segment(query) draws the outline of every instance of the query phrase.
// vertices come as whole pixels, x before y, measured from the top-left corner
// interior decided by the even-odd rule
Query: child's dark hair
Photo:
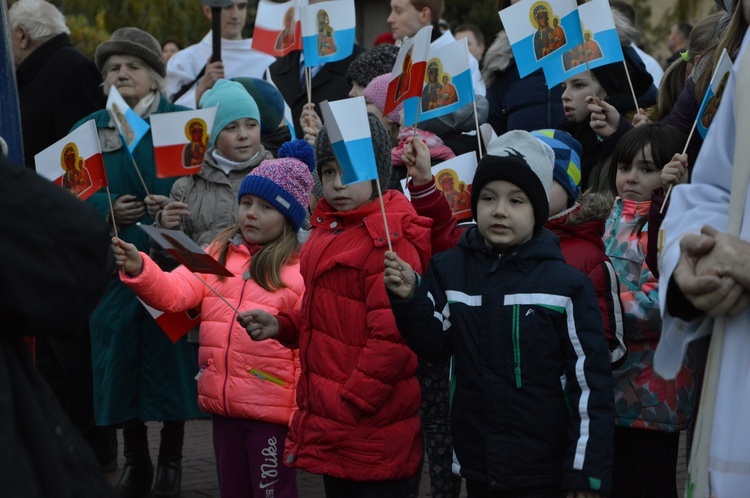
[[[250,274],[257,284],[270,293],[287,286],[281,278],[281,269],[292,260],[298,256],[301,245],[294,228],[288,219],[284,217],[284,229],[278,238],[265,244],[251,259],[249,268]],[[219,234],[216,240],[218,255],[212,254],[222,265],[226,264],[229,246],[237,235],[241,236],[240,226],[235,226],[227,229]],[[226,277],[219,277],[220,281]]]
[[[624,134],[617,144],[611,157],[609,176],[609,186],[614,196],[618,195],[616,184],[617,172],[621,164],[630,164],[640,155],[645,161],[645,149],[649,145],[654,166],[660,170],[671,161],[674,154],[679,153],[683,150],[687,138],[682,132],[671,126],[656,122],[638,126]],[[644,221],[638,225],[634,231],[640,231],[647,221],[647,216]]]

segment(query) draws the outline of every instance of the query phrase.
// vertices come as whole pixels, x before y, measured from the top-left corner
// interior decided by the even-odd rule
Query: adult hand
[[[160,217],[160,226],[167,229],[177,229],[180,225],[181,216],[189,216],[190,212],[186,203],[174,201],[167,204],[162,211]]]
[[[716,241],[712,236],[701,234],[687,234],[680,241],[681,256],[674,273],[675,281],[687,298],[695,307],[713,316],[719,316],[733,307],[737,299],[741,297],[742,289],[729,277],[718,276],[712,269],[708,263],[704,262],[702,272],[698,272],[697,267],[700,260],[707,257],[715,247]]]
[[[123,195],[116,198],[112,206],[114,221],[117,225],[126,226],[134,224],[141,219],[146,212],[146,206],[142,201],[138,200],[136,196],[132,195]]]
[[[161,195],[152,194],[147,196],[144,200],[149,214],[152,218],[155,218],[158,212],[164,208],[169,201],[168,197]]]
[[[416,274],[410,265],[404,261],[394,252],[390,251],[386,251],[384,265],[385,265],[384,282],[388,291],[402,299],[407,299],[413,296],[416,289]]]
[[[267,312],[259,309],[245,311],[238,315],[237,320],[246,330],[251,339],[255,341],[260,341],[277,337],[279,332],[279,326],[278,319],[274,316]]]
[[[143,269],[143,260],[138,250],[135,245],[126,242],[116,237],[112,237],[111,241],[112,245],[112,249],[115,257],[116,266],[128,275],[134,277],[139,275]]]
[[[731,277],[746,290],[750,290],[750,243],[726,233],[722,233],[710,226],[704,226],[701,231],[702,235],[712,237],[715,241],[714,247],[710,254],[700,259],[697,266],[697,273],[702,274],[714,274],[718,276],[727,276]]]
[[[205,70],[204,76],[200,79],[196,88],[195,96],[196,100],[196,108],[200,108],[200,100],[204,92],[212,88],[217,81],[225,77],[224,72],[224,65],[222,61],[210,62],[210,57]]]
[[[616,108],[608,103],[596,97],[590,96],[586,98],[587,107],[590,112],[590,125],[593,131],[602,137],[608,137],[615,133],[619,128],[620,122],[620,115]]]
[[[688,172],[687,167],[688,161],[687,154],[681,154],[677,153],[673,155],[672,160],[664,166],[661,172],[661,180],[662,186],[666,189],[671,185],[687,183],[688,179]]]
[[[420,186],[433,182],[433,178],[431,170],[431,162],[429,149],[425,143],[417,136],[411,136],[407,138],[407,145],[402,158],[407,169],[407,175],[411,176],[415,186]]]

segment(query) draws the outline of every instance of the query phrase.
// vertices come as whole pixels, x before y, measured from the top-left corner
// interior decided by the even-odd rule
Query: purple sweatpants
[[[286,435],[288,430],[287,426],[249,419],[230,418],[214,415],[212,419],[213,441],[221,498],[298,498],[295,470],[285,466],[282,461]]]

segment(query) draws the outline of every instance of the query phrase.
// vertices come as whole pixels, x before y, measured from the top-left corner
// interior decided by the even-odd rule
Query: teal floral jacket
[[[604,239],[606,253],[610,258],[618,276],[625,320],[624,335],[628,353],[622,365],[614,371],[616,422],[618,426],[673,432],[685,429],[692,415],[695,393],[692,364],[688,358],[675,379],[670,381],[662,379],[653,370],[654,354],[661,335],[661,322],[658,298],[658,281],[651,272],[645,262],[648,239],[648,224],[641,226],[649,211],[651,201],[637,202],[618,198],[606,223]]]

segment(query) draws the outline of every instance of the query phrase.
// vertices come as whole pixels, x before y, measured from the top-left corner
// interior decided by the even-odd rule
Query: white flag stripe
[[[320,10],[324,10],[328,14],[329,20],[329,26],[335,29],[355,29],[356,25],[356,18],[353,0],[334,0],[330,1],[319,2],[308,6],[300,6],[300,16],[302,35],[303,37],[317,35],[318,31],[317,22],[317,14]]]
[[[206,133],[210,135],[218,105],[213,107],[208,108],[167,113],[153,114],[150,117],[152,129],[152,137],[154,147],[164,146],[190,142],[190,138],[185,129],[187,123],[194,118],[202,119],[206,124]]]
[[[81,158],[86,159],[101,153],[99,139],[95,122],[93,119],[88,121],[64,137],[37,154],[35,156],[35,166],[38,174],[52,181],[53,181],[65,174],[62,168],[61,159],[63,148],[69,143],[75,143],[78,150],[78,154]]]
[[[351,141],[371,137],[369,122],[367,116],[366,105],[364,97],[360,96],[336,101],[325,101],[327,107],[321,104],[321,110],[323,114],[324,122],[328,130],[331,143],[342,141]]]
[[[400,49],[391,74],[391,81],[393,80],[403,72],[403,61],[409,51],[410,47],[414,46],[411,56],[412,64],[425,61],[427,60],[429,51],[430,41],[432,30],[432,26],[425,26],[419,30],[415,36],[404,41]]]
[[[512,44],[535,34],[537,31],[535,24],[532,24],[532,14],[533,10],[537,5],[546,4],[552,12],[549,13],[549,22],[551,27],[554,16],[561,19],[576,9],[576,2],[569,0],[546,0],[544,3],[537,0],[523,0],[500,11],[500,16],[509,39]]]

